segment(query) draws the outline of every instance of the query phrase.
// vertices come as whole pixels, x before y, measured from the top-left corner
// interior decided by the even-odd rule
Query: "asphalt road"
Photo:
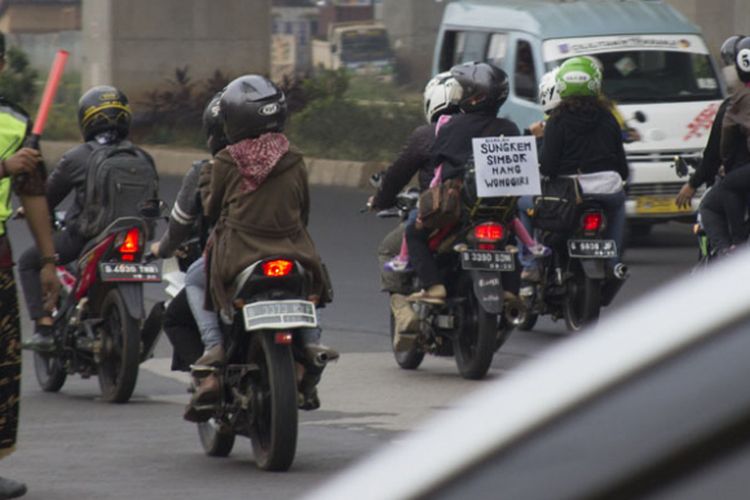
[[[128,405],[112,405],[100,402],[97,379],[70,378],[59,394],[45,394],[37,387],[30,355],[25,354],[20,441],[17,453],[3,461],[0,474],[28,482],[28,500],[180,499],[217,497],[227,500],[255,498],[294,498],[384,443],[399,439],[400,433],[416,427],[428,416],[450,409],[457,399],[484,383],[461,380],[452,360],[427,358],[420,370],[409,372],[398,369],[390,353],[386,297],[378,292],[378,269],[374,249],[394,223],[358,213],[368,193],[349,189],[314,188],[311,233],[333,277],[336,301],[321,314],[325,342],[341,350],[342,360],[328,368],[321,386],[322,409],[302,414],[297,456],[289,473],[264,473],[255,468],[249,441],[239,437],[232,455],[225,459],[208,458],[201,450],[195,427],[180,418],[187,399],[185,375],[169,372],[170,347],[163,338],[154,358],[142,366],[134,398]],[[688,271],[696,256],[688,225],[659,226],[650,238],[632,243],[625,257],[633,275],[609,310],[641,298],[652,289]],[[516,332],[496,355],[488,378],[495,379],[568,337],[563,324],[541,319],[533,332]],[[16,256],[32,242],[23,224],[12,222],[10,231]],[[179,178],[164,178],[162,198],[171,202],[179,186]],[[155,285],[147,288],[148,305],[162,298],[162,289]],[[30,322],[24,317],[24,336],[30,335]]]

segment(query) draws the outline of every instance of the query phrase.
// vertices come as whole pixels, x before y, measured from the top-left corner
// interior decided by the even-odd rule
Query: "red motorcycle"
[[[161,282],[160,264],[145,262],[144,251],[148,232],[146,219],[136,217],[124,217],[116,220],[101,233],[87,244],[78,260],[67,265],[58,267],[58,275],[63,286],[54,320],[55,349],[50,352],[34,352],[34,364],[37,380],[45,392],[56,392],[63,388],[67,375],[80,374],[83,378],[98,375],[103,400],[122,404],[130,399],[136,383],[139,364],[149,356],[158,336],[161,310],[156,307],[146,319],[143,295],[143,284]]]

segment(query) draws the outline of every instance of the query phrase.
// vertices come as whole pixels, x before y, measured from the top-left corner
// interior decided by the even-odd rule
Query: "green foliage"
[[[305,79],[302,83],[302,87],[309,101],[321,99],[338,99],[343,98],[349,87],[350,81],[350,76],[344,68],[337,70],[320,69],[314,77]]]
[[[6,53],[6,68],[0,75],[0,95],[7,99],[28,109],[32,105],[36,92],[35,84],[39,74],[30,65],[27,55],[20,49],[11,45]]]
[[[44,132],[44,138],[48,140],[70,140],[74,141],[81,140],[81,136],[77,119],[78,113],[78,103],[81,93],[81,76],[77,73],[65,73],[62,78],[57,93],[54,106],[52,106]],[[34,103],[34,107],[28,111],[36,110],[38,103],[38,99]],[[41,98],[41,92],[38,97]]]
[[[311,102],[303,111],[292,118],[288,131],[291,141],[309,155],[315,157],[364,161],[388,161],[394,158],[413,129],[424,122],[420,107],[414,104],[394,105],[368,105],[341,99],[329,98]]]

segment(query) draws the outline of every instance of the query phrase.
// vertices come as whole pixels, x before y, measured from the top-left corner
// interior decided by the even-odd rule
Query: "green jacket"
[[[30,119],[25,111],[6,100],[0,97],[0,159],[5,160],[20,149],[27,134],[30,127]],[[12,213],[11,198],[11,178],[8,175],[0,180],[0,236],[5,235],[5,223],[10,217]]]

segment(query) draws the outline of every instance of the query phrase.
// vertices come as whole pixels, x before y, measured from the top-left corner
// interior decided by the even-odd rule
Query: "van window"
[[[516,96],[525,99],[532,101],[536,101],[537,93],[537,81],[533,56],[531,45],[528,41],[520,40],[517,44],[516,58],[514,76],[514,87]]]
[[[490,37],[486,58],[487,62],[488,62],[499,67],[503,67],[507,52],[507,42],[508,36],[504,33],[493,33]]]
[[[443,44],[441,51],[439,71],[446,71],[456,64],[474,61],[484,61],[487,51],[489,36],[490,34],[486,32],[462,31],[446,31],[444,35]]]

